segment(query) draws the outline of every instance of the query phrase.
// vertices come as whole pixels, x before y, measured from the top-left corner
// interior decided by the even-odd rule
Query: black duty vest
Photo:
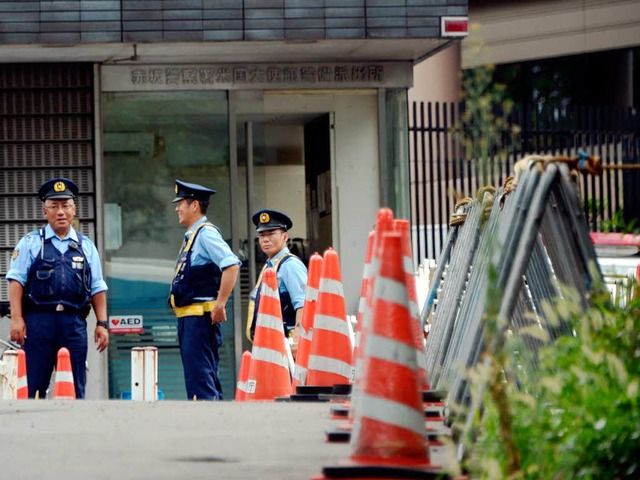
[[[219,291],[222,275],[221,269],[214,263],[210,263],[205,265],[195,266],[191,266],[191,248],[195,242],[197,236],[203,227],[208,226],[216,228],[212,223],[206,222],[202,224],[193,232],[178,256],[175,272],[171,287],[171,295],[169,300],[170,306],[181,307],[194,303],[195,298],[203,297],[216,299]]]
[[[91,288],[91,268],[82,249],[82,243],[83,235],[78,232],[78,242],[70,241],[68,250],[63,254],[53,245],[51,238],[44,239],[44,229],[40,229],[41,249],[31,266],[28,273],[25,289],[25,308],[49,309],[61,304],[71,310],[82,310],[89,305]]]

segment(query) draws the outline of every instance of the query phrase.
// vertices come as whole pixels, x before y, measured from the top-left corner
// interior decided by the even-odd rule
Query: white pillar
[[[134,347],[131,351],[131,399],[135,401],[158,401],[157,384],[157,347]]]
[[[18,351],[8,350],[3,353],[2,360],[0,360],[0,399],[7,400],[17,399],[17,377],[18,355]]]

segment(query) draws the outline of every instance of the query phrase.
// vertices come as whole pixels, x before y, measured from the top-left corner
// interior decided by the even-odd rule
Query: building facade
[[[446,234],[448,219],[458,197],[474,194],[479,182],[474,172],[478,162],[460,155],[460,139],[454,142],[450,131],[460,124],[458,104],[462,98],[460,75],[475,68],[492,67],[494,82],[504,84],[505,96],[523,112],[537,112],[546,123],[546,129],[566,136],[556,135],[556,143],[547,142],[547,153],[558,153],[558,148],[584,149],[602,157],[606,163],[635,163],[632,131],[637,130],[637,112],[640,105],[640,4],[632,0],[469,0],[469,35],[461,42],[447,47],[414,68],[414,86],[409,90],[410,111],[416,111],[415,119],[410,113],[410,128],[416,130],[416,139],[410,142],[413,222],[415,251],[420,256],[417,261],[437,257]],[[626,171],[620,178],[619,196],[627,222],[640,217],[640,208],[635,198],[640,179],[634,172]],[[538,151],[525,139],[526,134],[514,148],[520,153],[509,156],[511,163],[524,153]],[[609,197],[607,210],[620,203]],[[532,128],[522,121],[519,126],[524,131]],[[441,71],[454,72],[458,74],[440,75]],[[593,186],[589,196],[595,197]]]
[[[112,334],[108,358],[90,354],[88,398],[120,397],[130,389],[130,347],[152,345],[159,347],[159,386],[167,398],[184,398],[174,318],[165,301],[183,228],[179,226],[171,202],[176,177],[217,189],[208,214],[244,262],[240,282],[234,294],[232,322],[225,326],[225,343],[221,353],[221,376],[227,399],[234,394],[236,366],[246,343],[243,339],[246,299],[262,260],[249,218],[252,211],[266,207],[286,211],[294,219],[291,248],[305,258],[332,245],[340,254],[348,311],[356,312],[367,236],[380,206],[391,206],[399,217],[409,218],[407,116],[407,89],[412,85],[414,65],[460,39],[466,29],[467,0],[319,0],[43,1],[0,2],[0,209],[2,232],[0,275],[5,275],[12,248],[22,235],[43,223],[36,191],[45,178],[61,175],[75,180],[80,188],[77,228],[95,240],[104,260]],[[2,277],[0,300],[7,307],[7,284]]]

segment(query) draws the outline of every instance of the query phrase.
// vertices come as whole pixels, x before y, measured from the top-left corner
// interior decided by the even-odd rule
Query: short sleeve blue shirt
[[[7,280],[14,280],[20,283],[24,287],[26,284],[29,270],[34,260],[40,253],[42,246],[39,230],[34,230],[23,237],[13,251],[9,269],[6,275]],[[103,278],[102,268],[98,252],[96,246],[87,236],[83,236],[82,241],[82,249],[91,270],[91,296],[108,289],[107,285]],[[44,230],[44,239],[51,239],[53,246],[63,254],[68,250],[70,241],[78,242],[78,235],[72,227],[65,238],[61,238],[56,235],[51,226],[47,224]]]
[[[191,264],[194,266],[205,265],[213,262],[222,270],[233,265],[241,265],[241,262],[225,241],[217,228],[210,226],[204,226],[198,234],[191,248]],[[190,235],[200,224],[208,221],[205,216],[199,220],[187,231],[185,235]]]
[[[307,281],[307,269],[303,262],[297,257],[293,256],[281,264],[277,272],[278,283],[280,292],[288,292],[290,296],[294,309],[297,310],[304,306],[305,296],[305,292]],[[289,249],[285,247],[271,259],[266,262],[269,267],[273,267],[279,259],[289,254]]]

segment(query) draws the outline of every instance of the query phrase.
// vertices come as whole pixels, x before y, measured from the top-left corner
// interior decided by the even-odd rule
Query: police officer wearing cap
[[[174,201],[179,223],[187,228],[184,241],[179,254],[172,283],[169,301],[178,319],[178,334],[188,399],[207,400],[222,400],[222,389],[218,375],[219,349],[223,341],[220,323],[227,321],[226,305],[236,283],[241,262],[224,240],[219,230],[206,217],[210,197],[216,191],[199,185],[176,180]]]
[[[284,213],[273,210],[263,209],[253,215],[252,220],[256,228],[260,247],[267,257],[267,261],[250,296],[247,329],[247,336],[252,342],[260,298],[260,289],[265,269],[272,267],[276,269],[277,274],[282,314],[286,336],[293,338],[292,349],[295,353],[299,331],[296,327],[301,324],[307,278],[307,268],[299,258],[291,253],[287,247],[288,232],[293,226],[292,220]]]
[[[7,275],[11,313],[11,339],[22,346],[25,351],[28,376],[28,392],[30,398],[45,398],[51,375],[56,363],[58,350],[63,347],[69,349],[76,397],[84,399],[86,380],[86,362],[88,346],[86,318],[92,305],[98,321],[94,331],[94,340],[97,350],[101,352],[107,348],[109,340],[107,317],[106,283],[103,279],[100,259],[95,245],[89,238],[73,229],[72,221],[76,213],[75,199],[78,193],[78,186],[67,178],[54,178],[42,184],[38,194],[43,203],[43,213],[47,221],[47,225],[24,236],[14,249]]]

